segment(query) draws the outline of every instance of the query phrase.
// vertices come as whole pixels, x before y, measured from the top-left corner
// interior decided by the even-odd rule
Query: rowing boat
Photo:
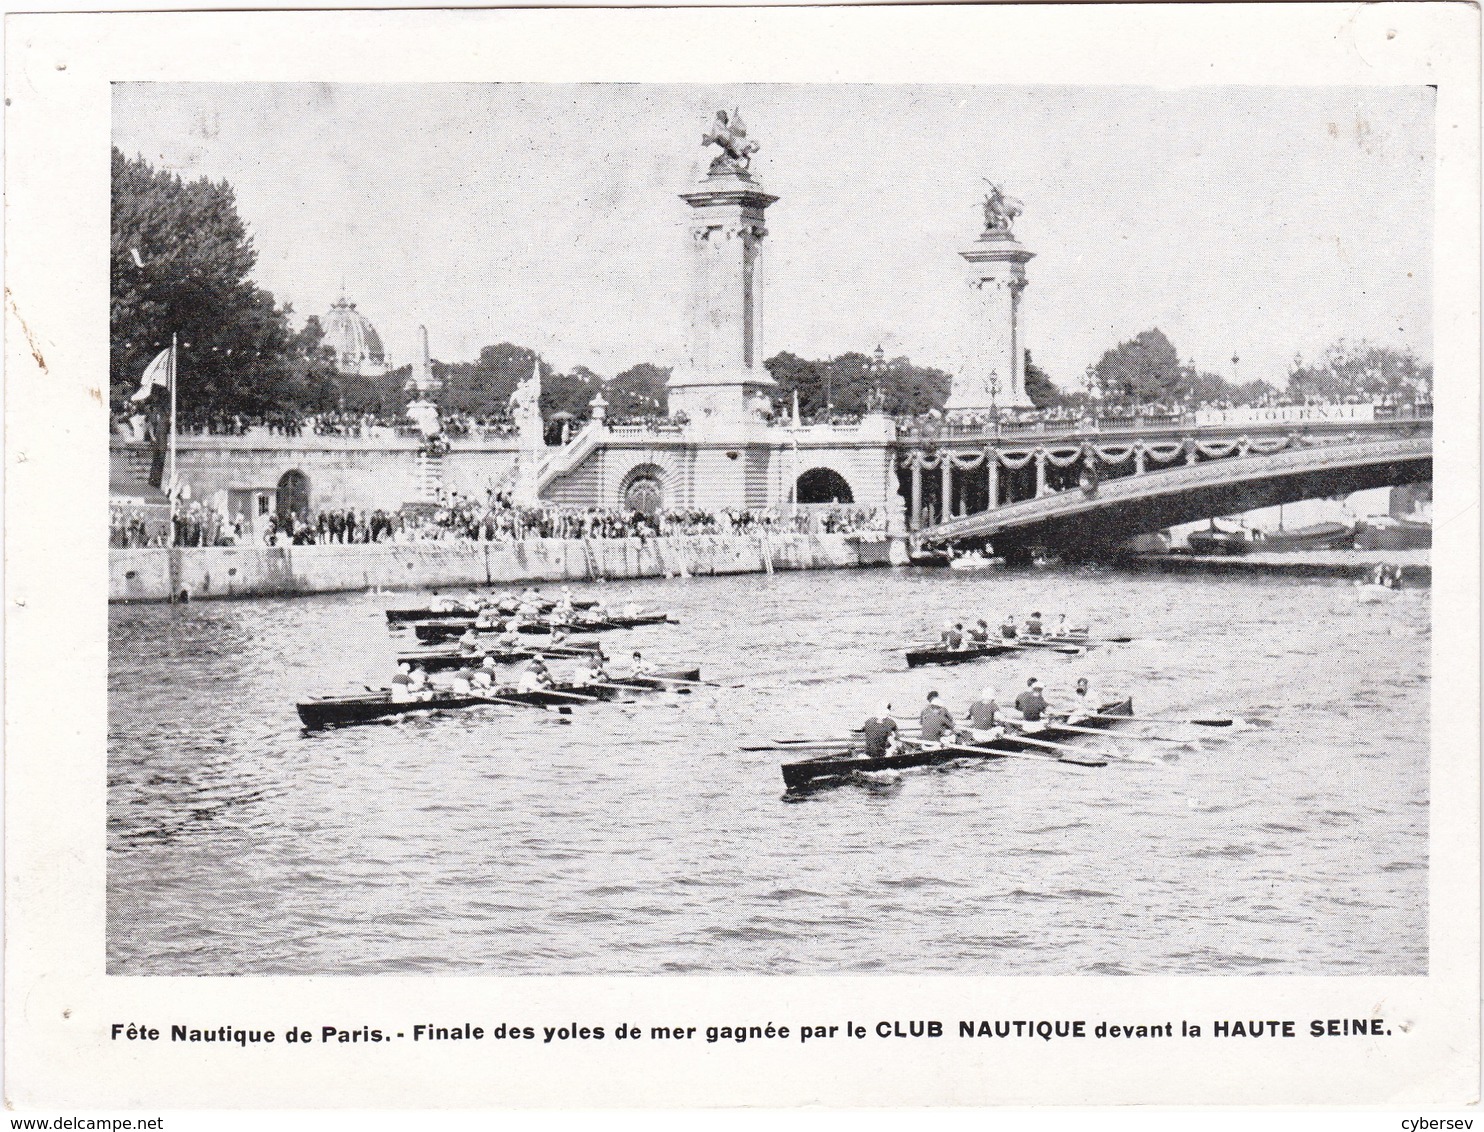
[[[518,631],[524,634],[543,634],[559,627],[571,632],[600,632],[665,623],[670,620],[668,614],[662,612],[631,617],[615,616],[600,620],[588,621],[579,620],[558,626],[546,621],[526,623],[519,626]],[[459,619],[419,622],[413,623],[414,633],[420,641],[436,641],[459,637],[470,628],[476,628],[476,632],[500,632],[497,628],[477,629],[474,618],[467,615]]]
[[[944,749],[926,746],[900,750],[896,753],[880,757],[867,757],[858,750],[831,753],[798,762],[783,764],[781,768],[786,786],[791,791],[800,791],[842,780],[862,773],[936,765],[963,758],[1042,757],[1051,762],[1080,762],[1076,756],[1052,754],[1036,744],[1078,738],[1079,733],[1065,730],[1051,722],[1043,729],[1026,737],[1037,742],[1022,742],[1011,733],[993,742]],[[1097,714],[1080,719],[1079,728],[1102,729],[1133,716],[1132,701],[1131,697],[1102,706]],[[1084,765],[1101,765],[1102,759],[1085,760]]]
[[[625,693],[670,690],[674,680],[700,682],[700,668],[659,671],[648,677],[611,677],[601,685],[564,684],[548,689],[525,692],[508,689],[493,689],[485,694],[438,693],[426,700],[392,700],[389,692],[371,692],[357,695],[314,697],[296,704],[296,709],[306,729],[311,730],[368,722],[394,716],[426,711],[441,711],[502,704],[541,707],[556,707],[595,700],[615,700]]]
[[[575,640],[556,646],[542,647],[538,645],[522,648],[497,648],[473,654],[450,650],[403,654],[396,657],[397,664],[419,665],[429,672],[453,670],[467,665],[478,666],[488,657],[500,664],[526,661],[539,654],[545,658],[562,658],[585,659],[601,648],[598,641]]]
[[[411,622],[470,618],[479,611],[465,607],[451,609],[387,609],[385,613],[388,624],[402,624]],[[513,616],[520,603],[506,603],[492,604],[488,607]],[[535,604],[541,613],[549,613],[556,607],[557,601],[544,600]],[[572,606],[577,609],[591,609],[599,603],[594,599],[573,601]]]
[[[1061,637],[1017,638],[1013,640],[997,639],[981,644],[972,644],[965,648],[954,649],[944,645],[925,646],[906,650],[906,661],[909,668],[931,665],[953,665],[1008,653],[1035,650],[1078,652],[1095,645],[1084,632]]]

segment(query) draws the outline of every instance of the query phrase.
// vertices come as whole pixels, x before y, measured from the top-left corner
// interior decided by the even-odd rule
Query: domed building
[[[334,349],[337,369],[340,374],[356,376],[382,376],[391,368],[378,333],[368,319],[356,309],[356,304],[342,295],[323,319],[324,346]]]

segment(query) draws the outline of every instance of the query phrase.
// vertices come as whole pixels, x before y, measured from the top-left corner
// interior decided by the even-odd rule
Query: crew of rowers
[[[1007,615],[997,631],[991,629],[983,618],[965,628],[964,622],[950,621],[945,623],[941,636],[941,646],[954,650],[965,650],[987,645],[994,641],[1015,641],[1022,638],[1033,640],[1060,639],[1082,634],[1085,630],[1076,629],[1069,625],[1066,613],[1059,614],[1055,623],[1048,628],[1044,624],[1041,612],[1037,611],[1031,614],[1021,627],[1013,614]]]
[[[510,693],[531,693],[559,688],[542,654],[536,653],[527,661],[514,684],[501,684],[496,659],[486,655],[478,665],[466,664],[450,674],[447,685],[435,685],[421,664],[401,662],[391,682],[390,692],[392,702],[409,702],[432,699],[441,694],[462,697]],[[607,669],[607,660],[599,649],[587,655],[584,668],[573,678],[562,682],[561,688],[608,685],[613,679]],[[626,679],[649,677],[655,671],[638,650],[632,653],[631,671]]]
[[[999,705],[995,688],[985,686],[969,707],[963,721],[956,722],[936,690],[929,692],[918,718],[920,733],[913,743],[922,746],[984,745],[1009,734],[1032,735],[1044,729],[1048,718],[1062,719],[1073,725],[1098,713],[1098,701],[1087,678],[1078,678],[1069,704],[1059,708],[1048,705],[1042,681],[1031,676],[1022,691],[1016,695],[1013,706]],[[890,702],[884,702],[862,727],[865,757],[882,757],[894,751],[901,741],[900,730]]]
[[[493,596],[472,592],[464,598],[452,596],[434,597],[429,606],[432,612],[473,614],[475,618],[475,628],[482,632],[508,628],[513,621],[518,629],[520,625],[571,625],[592,624],[608,620],[617,614],[598,599],[580,609],[569,588],[564,586],[556,600],[545,598],[537,587],[528,587],[518,595],[509,592]],[[630,602],[620,612],[623,617],[637,617],[642,612],[637,604]]]

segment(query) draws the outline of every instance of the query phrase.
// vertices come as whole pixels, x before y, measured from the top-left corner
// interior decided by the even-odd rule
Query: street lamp
[[[991,412],[994,419],[998,420],[997,399],[997,395],[1000,389],[1000,385],[997,370],[992,369],[989,376],[988,386],[991,394]]]
[[[1094,392],[1098,385],[1098,380],[1095,367],[1090,363],[1086,368],[1081,383],[1089,401],[1093,400]]]
[[[884,403],[885,399],[883,387],[884,378],[888,369],[882,346],[878,344],[871,360],[867,362],[867,370],[871,377],[872,389],[872,398],[875,410],[884,412]]]

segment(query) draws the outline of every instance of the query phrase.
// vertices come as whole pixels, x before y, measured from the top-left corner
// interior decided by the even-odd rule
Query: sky
[[[980,232],[985,177],[1025,204],[1015,234],[1034,254],[1022,303],[1022,335],[1038,364],[1069,389],[1107,348],[1155,326],[1204,371],[1280,384],[1296,354],[1314,360],[1335,340],[1372,340],[1432,357],[1433,97],[1428,87],[1386,88],[544,84],[123,84],[114,85],[113,143],[183,176],[228,180],[259,251],[256,281],[304,316],[324,313],[344,290],[380,332],[396,365],[415,358],[419,323],[428,327],[434,358],[456,363],[501,340],[533,347],[560,369],[582,364],[607,377],[643,360],[671,366],[686,356],[686,192],[703,176],[711,154],[699,141],[716,108],[739,108],[754,141],[753,175],[773,195],[764,255],[765,357],[783,349],[811,359],[874,349],[952,370],[962,366],[967,295],[961,257]]]

